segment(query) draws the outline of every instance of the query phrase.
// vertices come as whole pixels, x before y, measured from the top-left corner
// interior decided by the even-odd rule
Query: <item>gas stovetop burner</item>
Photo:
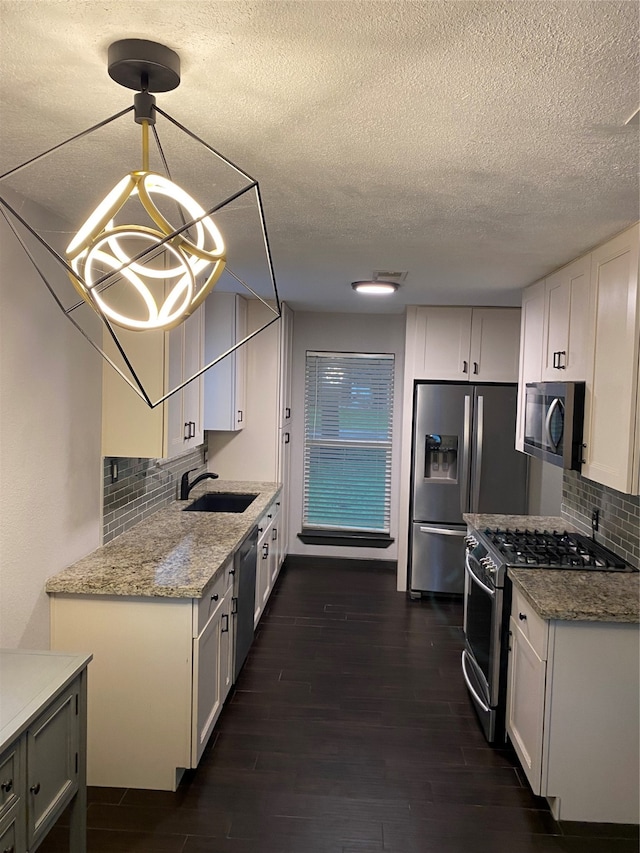
[[[485,529],[484,534],[505,559],[508,565],[519,567],[556,568],[571,570],[616,571],[636,571],[633,567],[601,545],[581,534],[560,531],[516,530],[506,529]]]

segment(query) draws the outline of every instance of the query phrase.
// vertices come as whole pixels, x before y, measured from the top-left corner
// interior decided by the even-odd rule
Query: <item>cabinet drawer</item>
[[[234,573],[234,562],[232,557],[218,573],[212,583],[208,585],[204,591],[202,598],[194,599],[193,618],[193,638],[198,637],[215,611],[221,603],[228,588],[233,585]]]
[[[537,654],[543,660],[547,660],[548,632],[548,623],[539,616],[533,607],[519,590],[514,587],[512,601],[512,618]]]
[[[0,758],[0,819],[4,818],[11,807],[18,799],[22,784],[22,778],[20,756],[20,742],[18,741],[10,746],[3,754]],[[0,846],[0,850],[5,849]]]
[[[27,848],[24,833],[24,816],[17,801],[0,820],[0,851],[11,853],[19,853]]]

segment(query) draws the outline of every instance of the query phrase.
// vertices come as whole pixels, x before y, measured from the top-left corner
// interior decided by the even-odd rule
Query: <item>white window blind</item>
[[[389,533],[390,514],[394,356],[390,354],[357,354],[306,352],[303,528],[307,529]]]

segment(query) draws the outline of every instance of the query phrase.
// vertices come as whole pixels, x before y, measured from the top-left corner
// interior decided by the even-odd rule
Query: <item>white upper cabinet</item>
[[[542,381],[574,381],[585,380],[588,364],[590,338],[588,329],[591,255],[587,255],[562,268],[545,280],[545,298],[543,343]]]
[[[128,385],[106,361],[103,367],[102,455],[106,456],[152,458],[170,458],[203,442],[202,411],[202,376],[194,380],[167,400],[151,409]],[[203,367],[203,309],[201,308],[170,332],[159,331],[143,332],[119,330],[118,335],[148,394],[154,402],[165,394],[167,390],[177,387]],[[106,351],[118,364],[118,355],[110,335],[105,331],[103,342]]]
[[[205,372],[204,385],[204,429],[216,431],[238,431],[244,428],[245,420],[246,346],[242,346]],[[244,298],[236,294],[214,291],[205,301],[205,365],[229,350],[247,336],[247,304]]]
[[[471,381],[517,382],[520,323],[520,309],[503,308],[416,307],[407,310],[416,314],[413,319],[408,312],[408,323],[415,322],[413,361],[413,377],[419,379]]]
[[[173,394],[167,401],[167,456],[172,457],[197,446],[203,442],[203,378],[200,376],[187,384],[182,390]],[[169,387],[173,388],[195,375],[203,365],[204,308],[200,308],[184,322],[169,332]]]
[[[545,300],[545,282],[542,280],[526,288],[523,292],[521,316],[520,354],[516,438],[516,450],[524,451],[525,389],[527,383],[540,381],[542,366],[543,336]]]
[[[640,332],[640,298],[638,280],[640,226],[637,224],[594,251],[591,256],[591,281],[593,358],[586,385],[583,476],[622,492],[640,494],[640,398],[638,387]]]

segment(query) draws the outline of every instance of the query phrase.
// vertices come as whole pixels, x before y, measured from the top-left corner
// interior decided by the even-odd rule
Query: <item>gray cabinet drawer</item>
[[[19,798],[23,783],[23,772],[21,758],[21,742],[17,741],[8,748],[0,757],[0,821]],[[0,853],[4,848],[0,847]]]

